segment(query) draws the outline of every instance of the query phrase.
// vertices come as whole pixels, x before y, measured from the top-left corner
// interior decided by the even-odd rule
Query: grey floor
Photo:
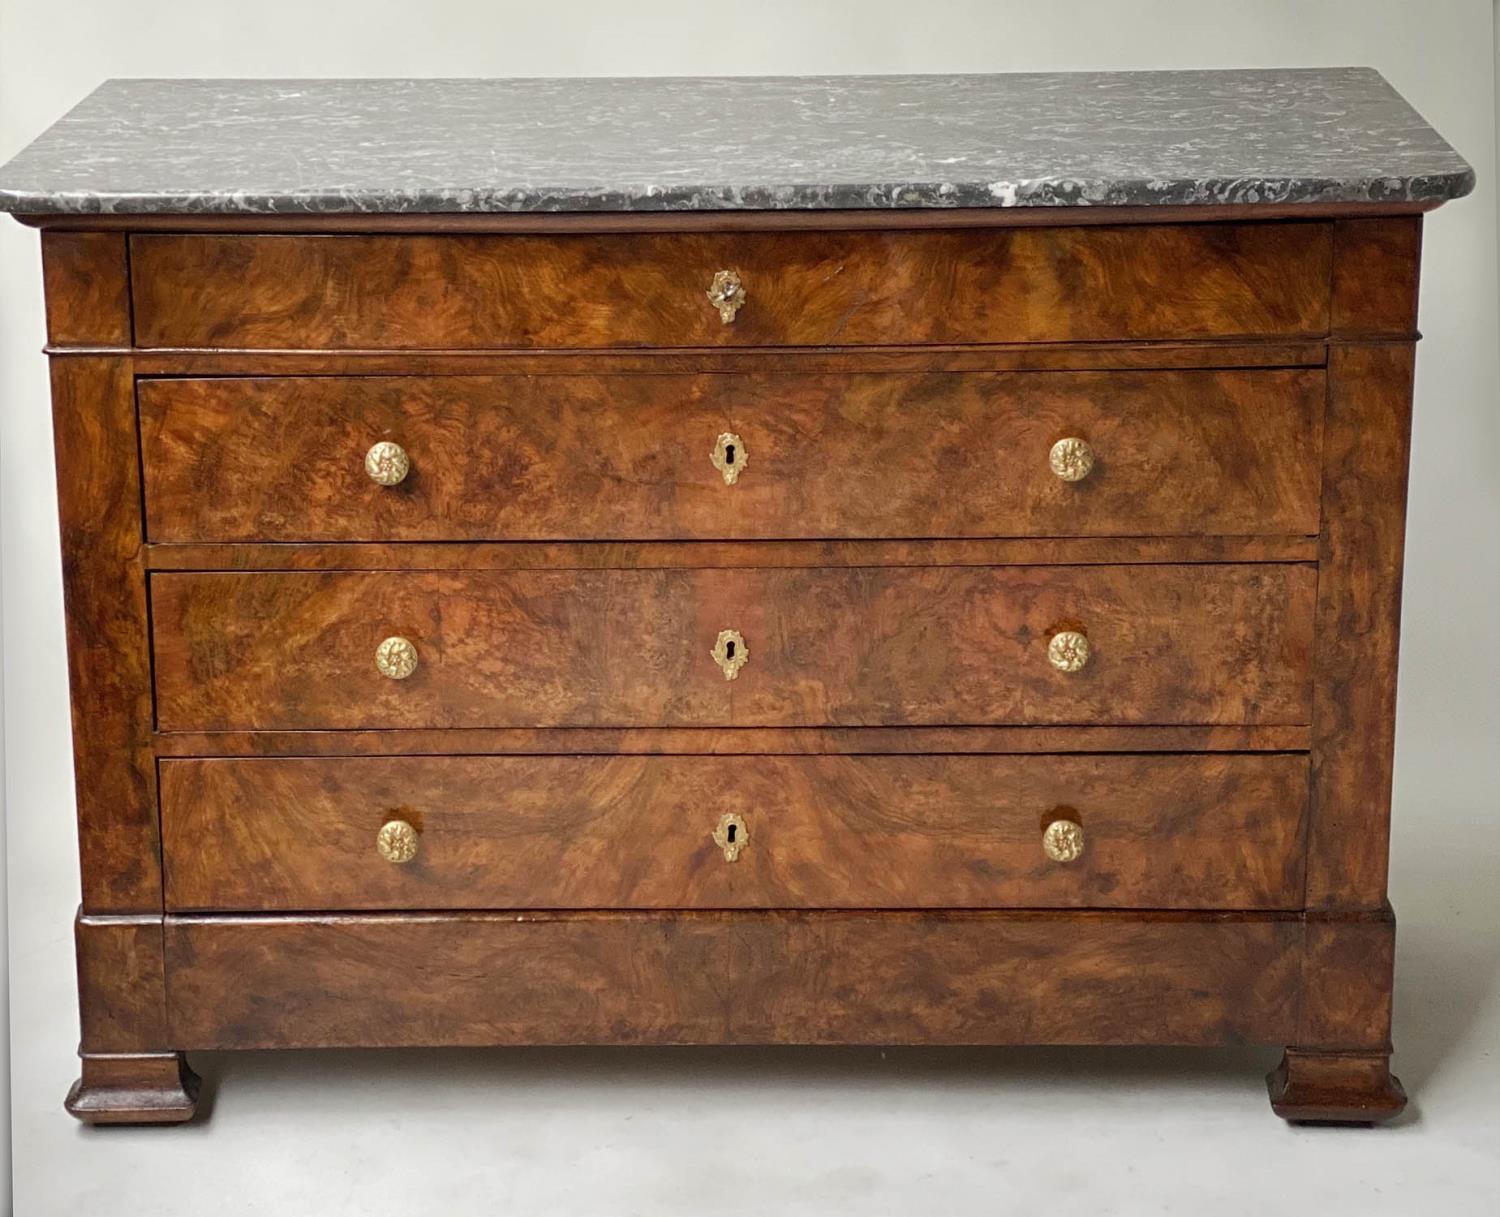
[[[1401,1120],[1381,1130],[1292,1129],[1270,1116],[1261,1079],[1277,1053],[1259,1050],[539,1050],[206,1054],[194,1059],[208,1085],[207,1119],[179,1129],[82,1129],[61,1112],[75,1041],[66,882],[48,883],[49,909],[13,907],[13,957],[16,1213],[26,1216],[110,1214],[379,1214],[673,1215],[997,1214],[1180,1214],[1353,1213],[1494,1217],[1500,1210],[1500,1001],[1496,985],[1500,892],[1491,809],[1413,808],[1397,838],[1393,890],[1400,917],[1396,1065],[1414,1100]]]

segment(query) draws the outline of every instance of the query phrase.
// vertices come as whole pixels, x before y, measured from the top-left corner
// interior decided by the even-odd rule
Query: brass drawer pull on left
[[[733,486],[748,463],[748,454],[743,440],[737,434],[725,432],[719,435],[710,456],[713,466],[720,472],[726,485]]]
[[[393,680],[402,680],[412,675],[418,665],[418,658],[415,646],[404,637],[392,636],[382,641],[377,648],[375,655],[376,666],[381,675]]]
[[[393,818],[385,823],[378,832],[376,840],[377,850],[386,861],[399,865],[408,863],[416,857],[419,847],[417,831],[411,823],[399,818]]]
[[[723,672],[726,680],[734,680],[743,666],[748,662],[748,649],[744,640],[737,630],[724,630],[719,633],[711,653],[715,662]]]
[[[723,324],[727,325],[733,322],[737,313],[746,301],[746,293],[739,275],[733,270],[721,270],[716,272],[706,293],[708,300],[717,308]]]
[[[735,862],[748,842],[748,833],[744,820],[736,813],[727,813],[721,816],[711,835],[714,842],[722,851],[726,862]]]
[[[1083,669],[1089,661],[1091,654],[1091,649],[1087,636],[1081,632],[1073,630],[1061,630],[1052,636],[1048,645],[1048,661],[1056,670],[1067,673],[1075,673]]]
[[[407,477],[410,470],[409,456],[399,444],[382,440],[371,447],[365,457],[365,469],[368,476],[377,484],[388,487],[399,484]]]

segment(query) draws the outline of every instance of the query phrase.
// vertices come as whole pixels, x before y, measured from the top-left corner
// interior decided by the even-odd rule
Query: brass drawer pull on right
[[[713,841],[722,851],[726,862],[735,862],[748,842],[748,833],[744,820],[736,813],[727,813],[721,816],[711,835]]]
[[[1083,439],[1076,437],[1066,437],[1057,441],[1052,447],[1049,454],[1049,464],[1054,474],[1064,482],[1077,482],[1087,478],[1095,465],[1095,455],[1090,445]]]
[[[1047,654],[1049,663],[1060,672],[1075,673],[1083,669],[1089,661],[1091,654],[1091,649],[1087,636],[1081,632],[1073,630],[1061,630],[1054,634],[1049,641]]]
[[[377,648],[375,656],[376,666],[381,675],[393,680],[402,680],[412,675],[418,665],[418,658],[415,646],[404,637],[392,636],[382,641]]]
[[[1050,860],[1060,863],[1071,863],[1082,855],[1084,848],[1084,834],[1080,823],[1073,817],[1077,814],[1070,808],[1056,808],[1044,828],[1042,842],[1044,852]]]

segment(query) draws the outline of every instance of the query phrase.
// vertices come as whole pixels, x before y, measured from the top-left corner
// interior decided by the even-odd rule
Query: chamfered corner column
[[[81,1077],[65,1100],[69,1112],[95,1124],[181,1122],[193,1114],[199,1086],[168,1038],[163,942],[163,897],[152,719],[147,599],[126,239],[124,232],[42,231],[42,254],[46,293],[83,905],[74,929],[79,983]]]
[[[1399,1114],[1407,1097],[1390,1070],[1395,917],[1386,903],[1402,573],[1415,354],[1421,218],[1413,216],[1335,221],[1323,467],[1303,963],[1297,1037],[1268,1081],[1272,1108],[1291,1122],[1375,1123]]]

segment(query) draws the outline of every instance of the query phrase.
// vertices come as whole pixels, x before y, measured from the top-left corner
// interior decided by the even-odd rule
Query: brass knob
[[[1091,649],[1087,637],[1081,632],[1070,630],[1062,630],[1053,635],[1049,641],[1047,654],[1049,662],[1054,668],[1062,672],[1071,673],[1079,671],[1090,661]]]
[[[718,310],[723,324],[729,324],[733,322],[738,311],[746,301],[746,293],[738,273],[731,270],[721,270],[716,272],[706,293],[709,300]]]
[[[382,825],[376,837],[376,846],[379,853],[386,861],[400,865],[412,861],[418,853],[419,841],[417,830],[407,821],[397,818],[393,818]]]
[[[1047,857],[1055,862],[1066,863],[1075,861],[1082,855],[1084,847],[1083,829],[1077,821],[1061,816],[1050,821],[1044,829],[1042,840],[1043,849]]]
[[[410,469],[410,461],[407,453],[400,445],[389,441],[381,441],[371,446],[365,457],[365,470],[369,477],[378,484],[389,487],[399,484],[407,477]]]
[[[748,842],[748,832],[744,820],[736,813],[727,813],[721,816],[711,835],[714,842],[722,851],[726,862],[735,862]]]
[[[375,661],[377,668],[382,675],[394,680],[401,680],[411,676],[418,666],[418,658],[415,646],[404,637],[393,636],[385,639],[378,646],[375,655]]]
[[[739,632],[734,630],[724,630],[719,633],[711,653],[714,660],[723,672],[726,680],[734,680],[743,666],[748,662],[748,647]]]
[[[1054,475],[1066,482],[1079,482],[1089,475],[1095,465],[1095,455],[1091,447],[1085,440],[1075,437],[1067,437],[1057,441],[1052,447],[1049,454],[1049,463]]]
[[[748,453],[743,440],[737,434],[725,432],[719,435],[713,449],[710,454],[711,463],[721,474],[726,485],[734,485],[748,463]]]

